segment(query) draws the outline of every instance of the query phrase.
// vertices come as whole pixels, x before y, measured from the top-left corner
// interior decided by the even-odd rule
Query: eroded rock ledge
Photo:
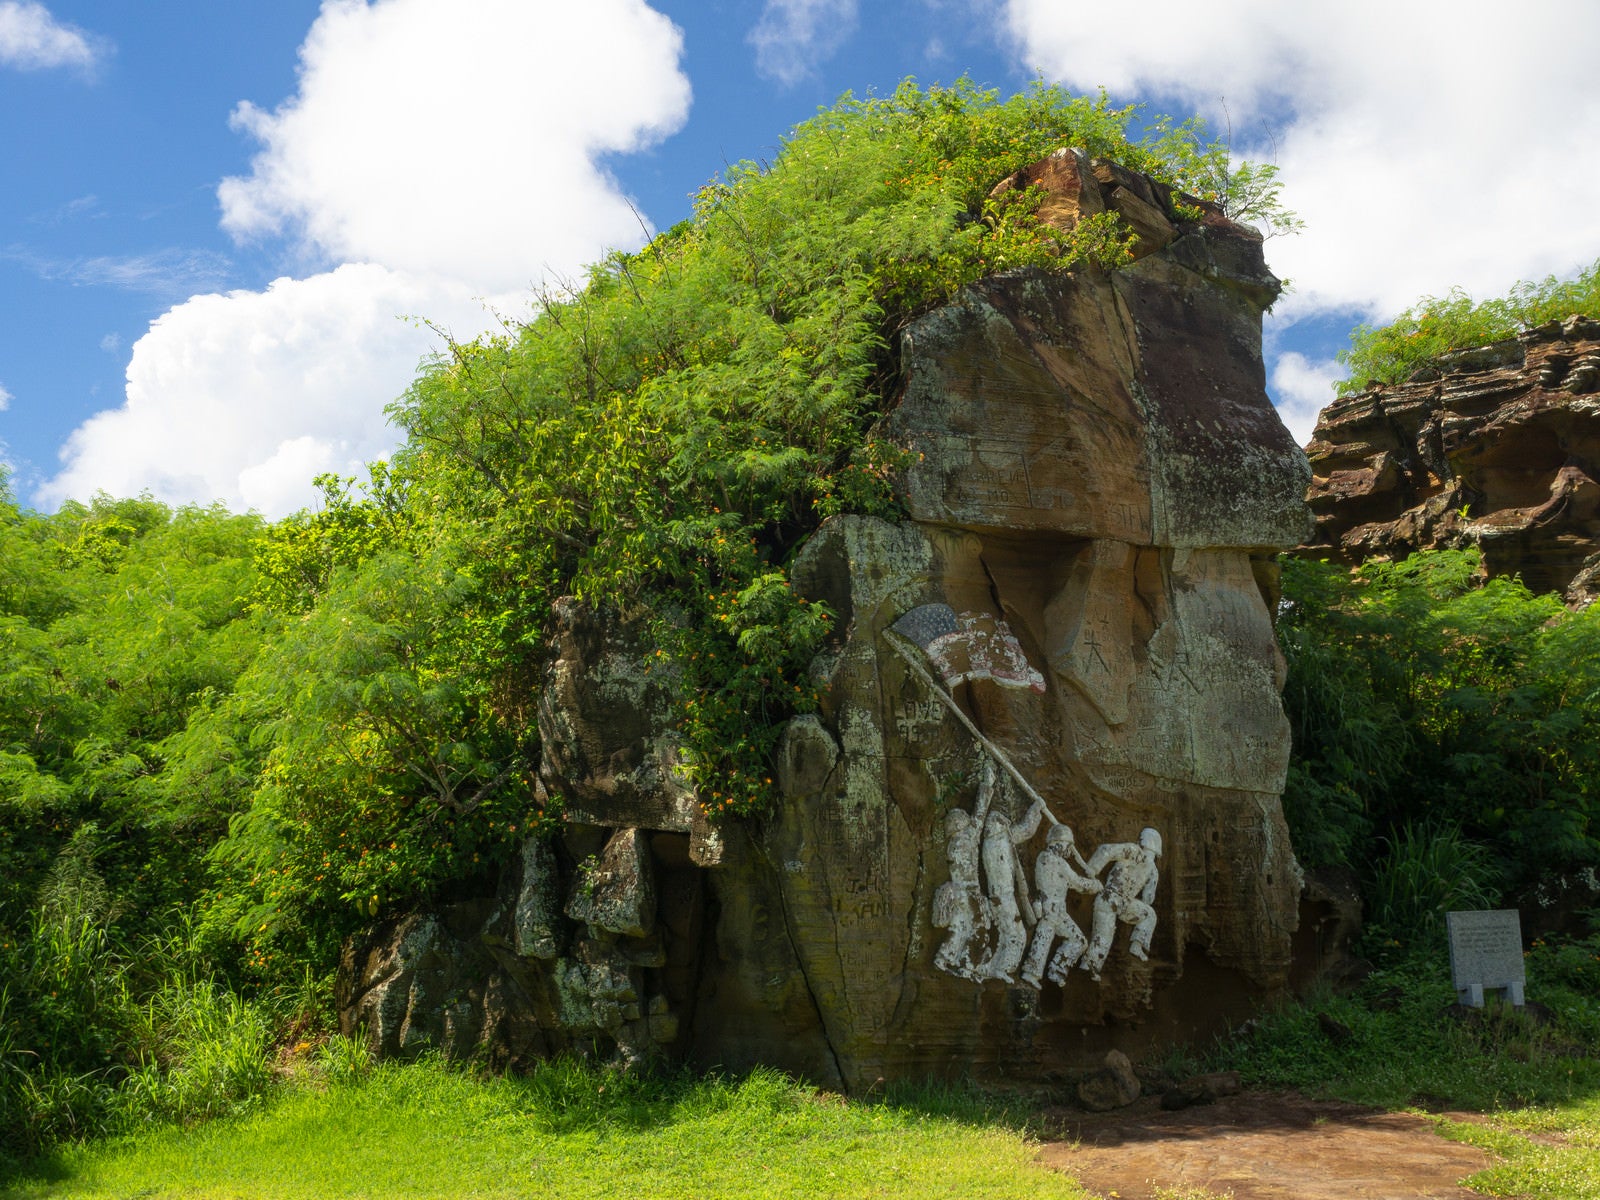
[[[1053,222],[1115,208],[1138,232],[1138,260],[1120,271],[992,277],[912,325],[902,343],[903,386],[878,432],[921,456],[908,477],[908,521],[846,516],[827,521],[792,564],[793,586],[837,612],[836,639],[813,664],[824,705],[786,728],[775,769],[782,800],[763,822],[711,827],[676,773],[671,707],[635,630],[605,614],[561,605],[540,707],[544,785],[570,800],[563,836],[528,846],[495,895],[385,924],[347,946],[339,987],[343,1021],[391,1054],[431,1044],[512,1064],[565,1049],[635,1058],[659,1053],[735,1069],[766,1062],[851,1090],[914,1074],[1035,1079],[1237,1017],[1285,983],[1302,882],[1278,804],[1290,748],[1270,613],[1277,583],[1271,555],[1305,540],[1307,465],[1265,397],[1259,317],[1278,291],[1255,235],[1197,202],[1184,210],[1151,181],[1067,149],[1001,186],[1041,184]]]
[[[1373,557],[1399,558],[1420,549],[1478,547],[1490,576],[1518,575],[1535,591],[1565,592],[1570,603],[1588,604],[1600,589],[1600,322],[1577,317],[1540,326],[1499,344],[1452,353],[1404,384],[1372,389],[1334,402],[1321,412],[1308,452],[1315,473],[1308,498],[1316,518],[1316,534],[1304,551],[1354,563]]]

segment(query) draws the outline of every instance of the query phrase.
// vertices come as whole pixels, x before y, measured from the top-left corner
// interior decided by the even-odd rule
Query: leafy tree
[[[461,671],[460,637],[472,631],[460,612],[475,582],[445,561],[419,562],[393,551],[376,555],[334,585],[308,615],[285,630],[241,682],[234,704],[255,730],[254,742],[264,755],[249,807],[213,855],[225,886],[209,920],[230,923],[251,942],[254,970],[270,976],[285,953],[295,961],[330,962],[337,938],[387,905],[410,902],[450,885],[482,877],[526,828],[533,800],[531,767],[517,744],[519,734],[485,707],[482,682]]]
[[[1353,574],[1332,565],[1288,560],[1279,635],[1290,667],[1286,693],[1297,748],[1284,801],[1298,851],[1306,861],[1376,866],[1375,837],[1405,841],[1421,826],[1455,830],[1488,848],[1502,886],[1524,887],[1546,874],[1594,865],[1600,856],[1600,611],[1567,612],[1555,596],[1531,594],[1519,581],[1499,578],[1481,584],[1477,551],[1438,551],[1414,555],[1399,563],[1370,562]]]
[[[403,539],[407,523],[403,494],[391,481],[385,461],[371,463],[363,499],[351,495],[356,480],[329,474],[318,475],[313,482],[322,493],[322,504],[317,509],[303,509],[266,528],[253,560],[257,574],[256,601],[267,609],[286,614],[306,613],[329,589],[340,571],[356,567],[373,555]]]
[[[254,577],[251,559],[263,523],[215,508],[171,510],[147,497],[67,505],[51,516],[20,512],[7,494],[0,497],[0,843],[0,1150],[98,1127],[112,1108],[116,1084],[135,1066],[129,1031],[141,998],[129,979],[126,948],[155,935],[178,908],[193,905],[205,878],[204,857],[245,795],[236,782],[227,796],[191,790],[195,769],[175,769],[197,743],[197,715],[216,707],[276,624],[248,606]]]

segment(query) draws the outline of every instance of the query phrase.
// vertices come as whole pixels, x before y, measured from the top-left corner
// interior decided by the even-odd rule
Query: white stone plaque
[[[1446,914],[1453,984],[1461,1004],[1482,1008],[1484,990],[1504,990],[1514,1007],[1524,1004],[1525,975],[1519,914],[1513,910],[1452,911]]]

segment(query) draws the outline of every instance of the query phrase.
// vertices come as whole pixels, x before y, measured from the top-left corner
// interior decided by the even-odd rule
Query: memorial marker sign
[[[1519,913],[1513,910],[1452,911],[1446,914],[1453,984],[1461,1004],[1482,1008],[1485,989],[1504,990],[1513,1006],[1523,1006],[1525,978]]]

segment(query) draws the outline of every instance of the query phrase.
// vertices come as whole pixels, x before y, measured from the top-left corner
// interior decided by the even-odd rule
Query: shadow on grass
[[[605,1128],[637,1131],[736,1111],[782,1113],[806,1107],[880,1106],[902,1113],[958,1124],[1024,1130],[1038,1106],[1016,1097],[997,1094],[966,1082],[913,1082],[894,1085],[879,1095],[849,1097],[824,1091],[776,1070],[758,1067],[742,1075],[677,1067],[623,1072],[565,1057],[537,1065],[531,1072],[499,1079],[523,1111],[552,1133]]]
[[[63,1183],[72,1177],[74,1173],[66,1164],[61,1153],[58,1149],[38,1158],[27,1160],[0,1155],[0,1195],[7,1194],[12,1187],[24,1181],[50,1184]]]

